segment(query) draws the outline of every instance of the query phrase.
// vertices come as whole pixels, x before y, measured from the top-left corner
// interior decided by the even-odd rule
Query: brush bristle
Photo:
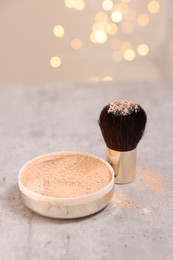
[[[99,123],[102,134],[108,148],[118,151],[129,151],[135,149],[137,145],[142,137],[144,132],[147,119],[146,113],[145,112],[140,105],[127,101],[116,101],[118,102],[113,102],[103,108],[100,115],[99,119]]]

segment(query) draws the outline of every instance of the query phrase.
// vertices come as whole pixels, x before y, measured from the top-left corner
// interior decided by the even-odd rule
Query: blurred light
[[[116,49],[120,48],[121,44],[121,42],[118,38],[114,38],[110,40],[110,46],[112,49]]]
[[[106,22],[107,20],[107,15],[103,12],[98,12],[95,17],[95,21],[99,23]]]
[[[123,55],[122,51],[118,50],[114,52],[112,56],[113,60],[117,62],[119,62],[123,60]]]
[[[126,34],[128,34],[132,32],[133,31],[133,27],[132,23],[128,22],[124,22],[123,24],[122,22],[121,28],[122,32]]]
[[[65,1],[65,6],[69,8],[74,8],[76,3],[76,0],[65,0],[64,3]]]
[[[131,49],[129,49],[125,51],[124,54],[124,59],[128,61],[133,61],[134,60],[136,56],[135,52]]]
[[[96,31],[94,31],[93,34],[94,40],[98,43],[102,44],[106,42],[107,40],[107,35],[104,31],[100,30]]]
[[[55,68],[59,67],[61,64],[61,60],[58,56],[54,56],[52,57],[51,57],[50,61],[50,65]]]
[[[144,56],[148,54],[149,50],[149,49],[148,45],[144,44],[142,44],[138,46],[137,51],[139,55]]]
[[[107,24],[106,28],[106,32],[111,35],[113,35],[117,33],[118,28],[116,24],[112,23],[108,24]]]
[[[121,50],[124,51],[128,49],[132,49],[132,44],[130,42],[124,41],[126,42],[122,42],[121,46]]]
[[[59,38],[64,36],[64,28],[60,25],[55,25],[53,28],[53,32],[56,37],[60,37]]]
[[[94,76],[90,76],[88,81],[92,83],[96,83],[100,81],[100,77],[93,75]]]
[[[149,16],[147,14],[143,13],[144,14],[140,14],[138,17],[137,21],[140,26],[146,26],[149,22]]]
[[[84,0],[65,0],[64,3],[65,1],[65,6],[69,8],[73,8],[79,11],[83,10],[85,8],[85,4]]]
[[[80,39],[76,38],[72,40],[71,43],[71,47],[76,50],[80,49],[82,46],[82,41]]]
[[[91,42],[96,43],[98,42],[96,41],[94,36],[94,32],[93,31],[90,35],[90,38]]]
[[[110,0],[105,0],[102,2],[102,6],[105,11],[110,11],[112,9],[113,5],[112,1]]]
[[[112,81],[114,79],[110,76],[106,76],[102,78],[102,81],[105,81],[103,82],[108,81]]]
[[[120,11],[122,14],[126,14],[128,11],[128,5],[124,3],[119,3],[121,4],[118,4],[115,6],[116,10]]]
[[[160,3],[157,1],[151,1],[150,3],[149,1],[148,8],[149,12],[153,13],[157,13],[160,9]]]
[[[103,27],[101,23],[94,23],[92,27],[93,32],[94,31],[103,29]]]
[[[85,2],[82,0],[78,0],[77,2],[76,0],[75,9],[79,11],[80,11],[84,9],[85,7]]]
[[[132,0],[121,0],[121,2],[128,3]]]
[[[127,21],[131,21],[135,20],[136,16],[136,12],[132,9],[128,9],[128,13],[127,11],[125,18]]]
[[[106,31],[107,30],[107,26],[110,25],[106,22],[102,23],[94,23],[92,27],[92,30],[95,31],[101,30]]]
[[[121,12],[119,11],[114,11],[111,16],[112,20],[117,23],[121,22],[121,21],[123,17]]]

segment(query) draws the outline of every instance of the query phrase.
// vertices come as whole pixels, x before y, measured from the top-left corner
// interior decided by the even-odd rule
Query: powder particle
[[[137,173],[141,178],[141,182],[137,184],[139,185],[137,187],[141,193],[141,191],[146,191],[147,193],[145,194],[148,194],[148,191],[154,192],[160,195],[165,195],[166,192],[171,188],[170,184],[163,179],[156,173],[146,168],[143,168],[139,169],[138,167],[137,172]],[[135,198],[127,198],[125,197],[121,194],[116,191],[115,190],[111,203],[112,207],[121,206],[119,207],[126,208],[131,208],[131,207],[139,209],[142,214],[145,215],[151,213],[151,210],[145,207],[143,207],[137,203]]]
[[[63,198],[76,197],[92,193],[97,191],[101,189],[107,185],[111,180],[112,176],[107,166],[101,161],[95,158],[91,157],[87,155],[77,154],[63,154],[59,155],[52,155],[36,159],[29,164],[24,167],[21,177],[22,184],[32,191],[46,196],[57,197]]]
[[[144,208],[142,209],[143,213],[144,214],[148,214],[152,212],[147,208]]]
[[[129,115],[135,111],[136,112],[140,110],[140,106],[137,104],[133,102],[131,102],[124,100],[119,101],[113,102],[109,104],[108,113],[111,113],[121,115]]]
[[[112,208],[119,206],[119,207],[127,209],[133,208],[132,207],[137,209],[140,210],[141,213],[141,210],[143,215],[151,213],[151,211],[147,208],[143,208],[141,205],[137,204],[137,202],[135,198],[129,198],[125,197],[121,194],[119,192],[115,191],[113,196],[111,200],[111,204]]]
[[[134,204],[135,206],[136,200],[135,198],[126,198],[116,191],[113,196],[111,202],[112,207],[115,207],[119,205],[120,207],[125,208],[129,208],[133,206]]]
[[[137,174],[141,175],[142,179],[142,181],[139,186],[139,189],[142,191],[147,189],[160,194],[164,194],[165,191],[166,181],[162,179],[162,178],[158,176],[158,174],[146,168],[142,168],[137,170]]]

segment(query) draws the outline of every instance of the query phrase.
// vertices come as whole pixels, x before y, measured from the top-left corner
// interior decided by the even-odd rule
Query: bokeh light
[[[50,61],[50,65],[55,68],[58,68],[61,64],[61,60],[58,56],[54,56],[52,57],[51,57]]]
[[[85,2],[81,0],[77,0],[79,1],[76,1],[75,9],[79,11],[82,11],[85,7]]]
[[[114,9],[115,7],[115,12],[116,10],[119,11],[124,15],[128,12],[128,5],[124,3],[120,3],[120,4],[115,5]]]
[[[117,23],[121,22],[121,21],[123,17],[122,13],[119,11],[116,11],[112,12],[112,13],[111,17],[113,21]]]
[[[113,81],[113,78],[110,76],[106,76],[102,78],[102,81],[106,82]]]
[[[95,17],[95,21],[98,23],[102,23],[107,21],[107,17],[106,13],[102,12],[98,12]]]
[[[104,43],[107,41],[107,34],[103,31],[101,30],[97,30],[99,31],[94,31],[93,34],[94,41],[97,43],[103,44]]]
[[[72,39],[71,43],[71,47],[76,50],[80,49],[82,46],[82,42],[79,38],[75,38],[73,39]]]
[[[74,8],[75,6],[76,1],[74,0],[65,0],[64,2],[66,7],[70,8]]]
[[[73,8],[78,11],[80,11],[84,9],[85,8],[85,4],[84,0],[65,0],[64,2],[66,7],[69,8]]]
[[[140,44],[137,49],[138,54],[142,56],[146,56],[149,52],[149,48],[147,44]]]
[[[114,23],[109,23],[111,24],[107,24],[106,28],[106,32],[111,35],[113,35],[117,33],[118,29],[117,25]]]
[[[95,40],[94,33],[95,32],[91,32],[90,36],[90,40],[91,42],[96,44],[98,42]]]
[[[92,27],[92,30],[95,31],[100,30],[104,30],[106,28],[107,24],[108,23],[94,23]]]
[[[60,38],[64,36],[64,30],[63,26],[59,25],[55,25],[53,28],[53,32],[56,37]]]
[[[128,49],[132,49],[132,43],[127,41],[123,41],[125,42],[122,42],[121,46],[121,50],[123,50],[124,51]]]
[[[124,59],[128,61],[133,61],[134,60],[136,56],[135,51],[131,49],[127,49],[124,53]]]
[[[153,13],[157,13],[160,9],[160,3],[157,1],[152,1],[148,3],[148,8],[149,12]]]
[[[128,3],[132,0],[120,0],[125,3]]]
[[[143,43],[136,46],[136,44],[132,44],[133,42],[133,37],[131,37],[132,42],[126,41],[127,37],[125,34],[132,34],[135,29],[137,28],[137,24],[142,27],[149,25],[151,15],[144,13],[147,7],[150,13],[155,13],[159,11],[160,7],[160,3],[156,0],[148,0],[148,5],[143,9],[143,13],[137,13],[138,9],[133,8],[133,5],[129,4],[132,0],[120,0],[115,3],[113,0],[101,0],[103,11],[95,11],[95,20],[92,26],[92,30],[90,34],[90,41],[95,44],[104,44],[109,40],[107,46],[112,49],[112,59],[116,62],[122,61],[123,59],[126,61],[131,61],[135,60],[137,54],[141,56],[145,56],[149,53],[149,49],[148,45]],[[85,6],[85,0],[65,0],[65,5],[70,8],[73,8],[77,10],[82,10]],[[82,47],[83,44],[81,40],[77,38],[73,38],[71,42],[71,48],[78,50]],[[98,77],[94,75],[87,80],[94,82],[99,81],[112,80],[112,76]],[[60,37],[64,36],[64,29],[61,25],[54,26],[54,32],[55,36]],[[116,34],[116,38],[112,36]]]
[[[137,21],[140,26],[144,26],[148,25],[149,21],[149,16],[147,14],[143,13],[144,14],[140,14],[137,19]]]
[[[110,0],[105,0],[102,2],[102,6],[105,11],[110,11],[111,10],[113,6],[113,2]]]

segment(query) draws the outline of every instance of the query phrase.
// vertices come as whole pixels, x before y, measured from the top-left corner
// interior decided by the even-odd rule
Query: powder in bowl
[[[86,154],[78,153],[62,153],[57,154],[51,154],[47,156],[38,157],[27,164],[23,167],[21,175],[21,181],[24,186],[31,191],[42,195],[50,197],[63,198],[73,198],[89,194],[96,192],[100,190],[110,183],[112,176],[110,171],[106,164],[100,160],[94,157],[92,157]]]

